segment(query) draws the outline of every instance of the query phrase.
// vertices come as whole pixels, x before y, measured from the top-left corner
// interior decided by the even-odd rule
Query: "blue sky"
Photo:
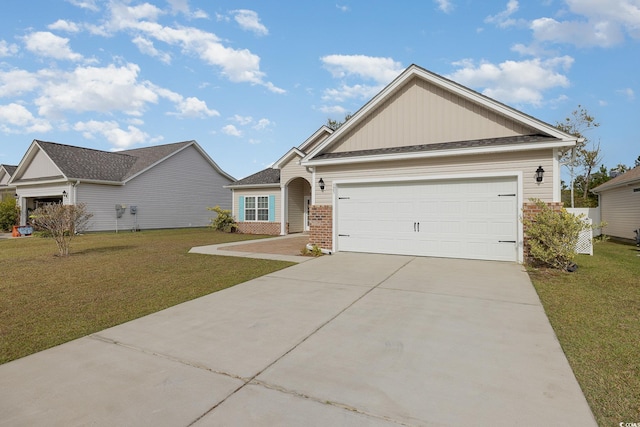
[[[640,154],[637,126],[640,121],[640,0],[571,0],[517,1],[433,0],[398,2],[373,0],[323,1],[103,0],[4,0],[0,22],[0,164],[18,164],[33,138],[105,150],[119,150],[195,139],[226,172],[239,179],[267,167],[293,146],[297,146],[331,118],[340,120],[357,110],[404,69],[413,63],[449,78],[551,124],[561,121],[581,104],[602,126],[586,135],[593,141],[599,141],[607,168],[623,163],[631,167]]]

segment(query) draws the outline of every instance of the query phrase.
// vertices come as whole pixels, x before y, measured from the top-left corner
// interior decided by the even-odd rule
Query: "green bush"
[[[563,209],[559,212],[553,210],[545,203],[537,199],[531,199],[541,211],[531,218],[523,218],[527,241],[529,245],[531,258],[544,266],[565,270],[573,266],[576,253],[576,247],[580,233],[591,227],[583,221],[583,215],[576,216]]]
[[[217,230],[225,232],[233,232],[237,231],[237,225],[232,215],[231,210],[226,210],[219,207],[221,206],[217,206],[213,207],[208,207],[207,210],[213,211],[217,213],[217,217],[211,219],[211,227]]]
[[[15,198],[10,195],[4,195],[0,202],[0,230],[7,232],[11,231],[14,225],[18,225],[20,214],[19,208],[16,202]]]

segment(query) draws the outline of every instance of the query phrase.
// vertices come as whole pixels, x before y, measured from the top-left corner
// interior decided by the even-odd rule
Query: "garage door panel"
[[[364,184],[349,186],[338,186],[337,211],[337,250],[351,251],[498,260],[516,261],[517,220],[517,182],[515,178],[487,178],[487,179],[435,181],[404,183]]]

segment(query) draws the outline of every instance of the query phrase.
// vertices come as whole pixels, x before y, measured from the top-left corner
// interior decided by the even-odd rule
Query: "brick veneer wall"
[[[541,209],[534,203],[528,202],[523,203],[523,219],[528,219],[541,212]],[[530,263],[533,261],[530,256],[530,248],[529,246],[526,231],[527,233],[526,227],[524,227],[524,243],[523,250],[525,263]],[[563,208],[563,202],[548,202],[546,203],[554,212],[560,212]]]
[[[309,243],[314,244],[323,249],[332,250],[332,205],[311,205],[309,210],[310,220],[310,234]]]
[[[238,222],[238,232],[245,234],[253,234],[276,235],[280,235],[281,227],[281,223],[277,222]]]

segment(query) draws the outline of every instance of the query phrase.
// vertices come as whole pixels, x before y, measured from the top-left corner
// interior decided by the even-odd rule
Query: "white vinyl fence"
[[[581,233],[579,237],[576,249],[577,253],[593,255],[593,237],[599,236],[601,233],[601,229],[593,229],[589,228]],[[571,213],[577,216],[584,215],[583,219],[590,227],[593,223],[598,224],[601,222],[600,215],[600,208],[566,208],[567,212]]]

